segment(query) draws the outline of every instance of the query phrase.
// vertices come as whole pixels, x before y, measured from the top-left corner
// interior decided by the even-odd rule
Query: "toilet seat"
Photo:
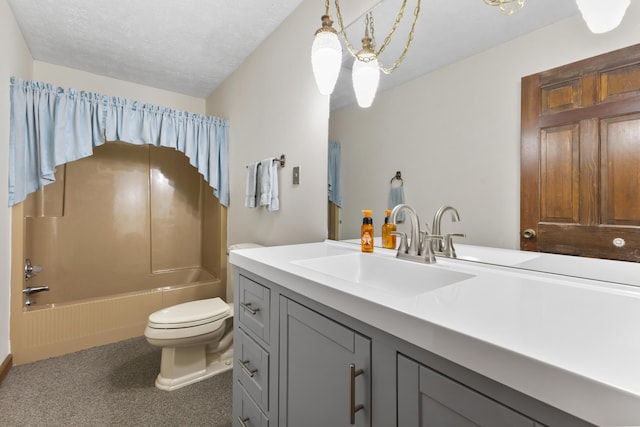
[[[190,328],[208,324],[214,322],[230,317],[231,309],[220,297],[187,302],[166,308],[155,312],[150,315],[148,319],[148,327],[155,329],[175,329]]]

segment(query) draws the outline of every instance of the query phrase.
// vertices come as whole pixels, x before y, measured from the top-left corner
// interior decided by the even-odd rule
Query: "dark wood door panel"
[[[550,221],[566,223],[579,223],[579,163],[580,159],[579,136],[579,127],[576,123],[558,128],[542,129],[540,139],[540,217],[541,221]]]
[[[640,63],[632,63],[627,65],[607,70],[604,70],[599,73],[600,94],[599,99],[600,102],[616,102],[622,99],[629,98],[634,98],[640,95]]]
[[[538,247],[540,252],[556,253],[570,255],[576,255],[596,258],[619,259],[640,262],[640,227],[630,228],[603,227],[595,226],[586,226],[578,224],[567,224],[539,223],[538,228]],[[615,239],[624,239],[624,246],[617,246],[623,243]]]
[[[601,169],[603,190],[602,194],[602,219],[603,224],[620,225],[640,225],[640,113],[628,116],[621,116],[613,118],[608,118],[601,121]]]

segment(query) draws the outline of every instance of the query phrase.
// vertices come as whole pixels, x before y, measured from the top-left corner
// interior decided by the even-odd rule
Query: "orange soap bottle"
[[[397,231],[397,227],[395,224],[389,223],[389,217],[392,210],[386,210],[386,214],[385,221],[382,227],[382,244],[384,248],[391,249],[396,249],[396,236],[390,233],[393,231]]]
[[[364,216],[362,225],[361,230],[361,248],[362,252],[371,253],[373,252],[374,244],[374,233],[373,220],[371,217],[372,210],[362,210],[365,216]]]

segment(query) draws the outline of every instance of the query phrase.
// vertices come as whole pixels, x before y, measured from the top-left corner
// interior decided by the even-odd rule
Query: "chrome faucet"
[[[432,248],[432,242],[436,239],[442,239],[442,236],[436,235],[429,235],[426,231],[421,233],[418,217],[414,209],[410,206],[406,204],[399,204],[393,208],[389,218],[389,223],[396,224],[396,218],[400,211],[406,210],[411,224],[410,239],[408,243],[406,234],[401,232],[391,232],[395,235],[397,235],[401,238],[396,257],[427,263],[435,263],[436,261]]]
[[[460,237],[466,237],[466,235],[462,233],[452,233],[450,234],[446,234],[443,239],[437,240],[432,240],[432,249],[436,254],[443,255],[448,257],[455,258],[456,256],[452,238],[455,236]],[[454,223],[460,221],[460,217],[458,212],[454,207],[445,205],[440,207],[434,216],[432,227],[432,232],[437,235],[441,235],[441,225],[442,217],[446,211],[451,211],[451,218]]]

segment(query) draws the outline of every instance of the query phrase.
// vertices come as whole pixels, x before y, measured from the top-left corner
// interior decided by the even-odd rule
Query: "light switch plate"
[[[293,168],[293,184],[299,184],[300,174],[300,168],[301,167],[297,166]]]

